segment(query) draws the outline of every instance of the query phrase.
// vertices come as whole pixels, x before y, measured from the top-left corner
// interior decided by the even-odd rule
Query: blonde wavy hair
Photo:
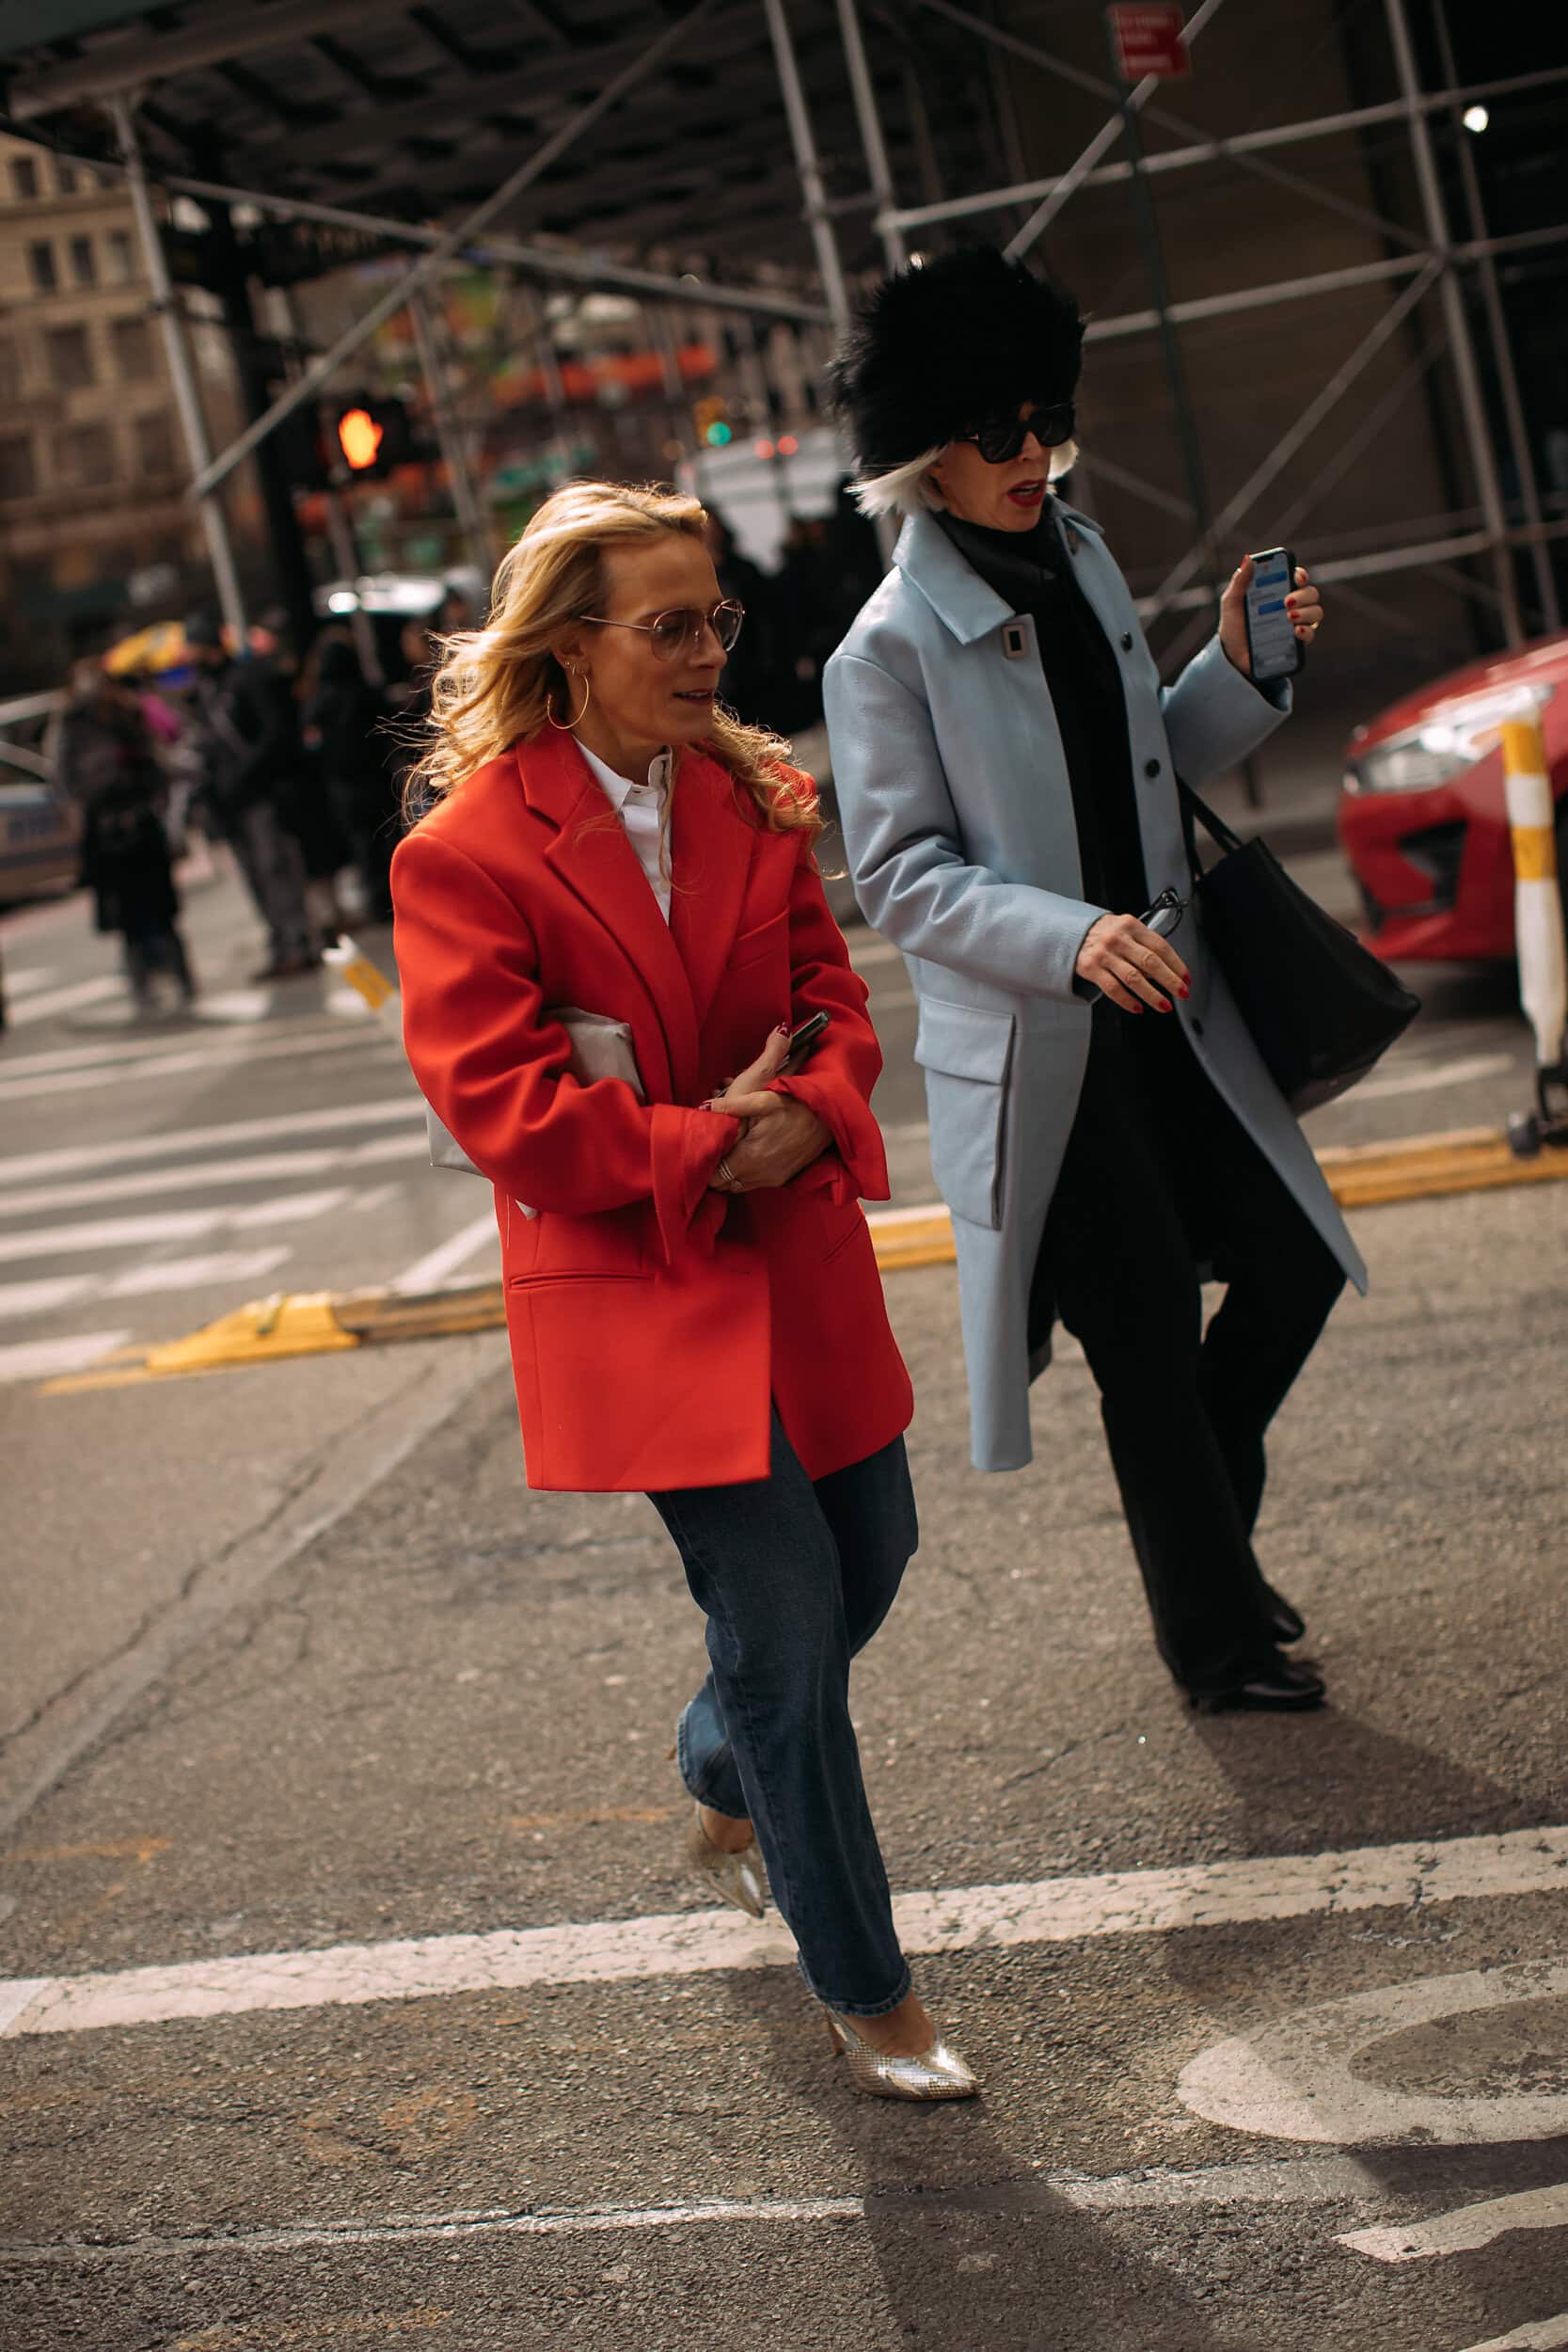
[[[534,739],[550,722],[553,708],[570,708],[570,683],[551,646],[574,623],[594,613],[603,600],[603,555],[612,548],[649,543],[670,532],[703,540],[708,516],[698,500],[661,485],[631,486],[589,480],[562,485],[541,504],[497,569],[486,624],[445,639],[433,684],[431,716],[422,754],[407,775],[404,803],[411,823],[517,741]],[[725,769],[748,795],[762,826],[772,832],[822,832],[816,792],[805,794],[783,774],[792,757],[789,742],[716,705],[710,733],[699,746]]]

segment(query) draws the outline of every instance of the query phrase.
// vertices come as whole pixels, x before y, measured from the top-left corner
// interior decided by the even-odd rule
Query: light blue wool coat
[[[926,1072],[933,1175],[954,1220],[975,1466],[1001,1471],[1030,1461],[1029,1384],[1050,1357],[1048,1345],[1030,1359],[1026,1324],[1031,1277],[1086,1068],[1092,1013],[1071,986],[1084,936],[1103,910],[1085,900],[1071,796],[1062,743],[1030,616],[1017,615],[962,558],[931,516],[906,523],[890,569],[825,670],[825,700],[834,780],[854,889],[868,922],[905,951],[920,1008],[915,1057]],[[1093,520],[1056,502],[1053,520],[1087,598],[1122,661],[1132,769],[1149,892],[1190,891],[1174,774],[1200,792],[1267,737],[1290,709],[1290,688],[1254,689],[1213,640],[1163,690],[1128,587]],[[1305,1136],[1270,1076],[1190,911],[1174,942],[1192,973],[1192,994],[1177,1009],[1198,1062],[1359,1290],[1367,1272]]]

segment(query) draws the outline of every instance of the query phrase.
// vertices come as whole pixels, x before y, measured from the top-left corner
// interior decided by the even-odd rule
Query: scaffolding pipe
[[[763,0],[805,211],[827,303],[835,330],[841,331],[849,324],[850,305],[838,245],[784,0]]]
[[[1151,174],[1176,170],[1213,162],[1241,160],[1253,152],[1407,119],[1410,108],[1401,100],[1186,146],[1159,151],[1145,160]],[[1052,175],[983,191],[968,197],[899,209],[894,224],[907,230],[1035,200],[1049,195],[1060,185],[1063,175]],[[1418,104],[1427,113],[1568,81],[1568,67],[1422,94]],[[1081,184],[1104,185],[1127,179],[1130,167],[1118,161],[1091,170]],[[990,38],[1002,38],[995,28],[986,28]]]
[[[1097,94],[1108,96],[1117,107],[1055,186],[1020,228],[1005,248],[1009,259],[1019,259],[1033,246],[1080,186],[1087,181],[1101,158],[1120,135],[1128,140],[1129,156],[1126,167],[1137,199],[1145,159],[1136,135],[1136,117],[1160,86],[1156,76],[1144,76],[1136,85],[1101,92],[1101,87],[1090,77],[1073,76],[1079,79],[1088,78]],[[1205,26],[1224,0],[1205,0],[1183,29],[1183,40],[1190,42]],[[1163,335],[1166,330],[1168,312],[1157,300],[1155,315]]]
[[[821,307],[764,290],[717,286],[689,275],[675,278],[505,237],[487,237],[466,244],[461,259],[480,265],[516,267],[536,276],[591,287],[780,317],[796,323],[819,324],[827,315]],[[170,192],[198,199],[249,204],[283,218],[296,218],[370,234],[389,242],[429,249],[444,243],[444,232],[396,218],[178,175],[164,175],[159,183]]]
[[[1496,265],[1490,254],[1479,259],[1478,274],[1497,373],[1502,405],[1526,523],[1538,526],[1544,519],[1538,483]],[[1485,237],[1487,225],[1479,175],[1470,139],[1455,108],[1452,125],[1472,237]],[[1542,628],[1550,633],[1561,626],[1561,615],[1553,566],[1545,543],[1537,541],[1530,552]],[[1455,64],[1445,8],[1439,0],[1433,12],[1445,82],[1453,83]]]
[[[1352,386],[1441,274],[1441,264],[1435,256],[1325,384],[1299,418],[1213,520],[1212,534],[1216,547],[1246,512]],[[1202,564],[1208,542],[1201,537],[1173,568],[1155,592],[1151,607],[1157,613]]]
[[[413,292],[464,247],[647,73],[718,5],[718,0],[696,0],[696,4],[658,37],[649,48],[528,158],[452,230],[441,233],[403,280],[377,302],[239,437],[203,469],[193,488],[198,496],[217,485],[242,458],[298,405],[323,388],[341,366],[392,315],[406,305]]]
[[[1310,278],[1277,281],[1224,294],[1192,299],[1170,306],[1169,316],[1180,323],[1227,316],[1275,304],[1301,300],[1417,275],[1430,262],[1429,255],[1347,267]],[[1487,254],[1537,249],[1568,241],[1568,223],[1551,229],[1521,232],[1509,237],[1481,240],[1452,248],[1450,259],[1465,263]],[[1085,331],[1085,342],[1117,340],[1150,331],[1158,322],[1151,310],[1091,320]]]
[[[446,370],[425,289],[420,285],[411,294],[408,306],[438,445],[451,485],[454,509],[470,561],[483,577],[488,579],[493,567],[489,535],[464,442],[451,402]]]
[[[129,193],[165,347],[173,392],[192,472],[198,483],[210,462],[210,445],[190,352],[162,243],[130,102],[118,94],[110,103]],[[199,512],[222,618],[232,633],[242,659],[246,648],[246,618],[225,514],[214,490],[199,494]]]
[[[1507,522],[1464,294],[1453,263],[1453,250],[1428,117],[1419,104],[1421,92],[1403,0],[1384,0],[1398,79],[1404,98],[1417,180],[1431,245],[1442,266],[1441,294],[1458,392],[1502,606],[1504,632],[1511,648],[1524,641],[1513,557],[1506,544]]]
[[[876,210],[875,222],[888,273],[896,272],[907,264],[908,247],[895,217],[895,190],[872,76],[867,59],[856,0],[837,0],[838,18],[849,81]]]

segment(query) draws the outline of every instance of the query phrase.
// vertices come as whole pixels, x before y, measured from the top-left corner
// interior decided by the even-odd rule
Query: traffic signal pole
[[[341,468],[334,466],[331,482],[323,494],[328,534],[336,568],[351,588],[356,588],[361,570],[352,522],[341,486],[349,478]],[[373,626],[356,597],[349,621],[360,667],[366,681],[372,686],[385,685],[385,675],[380,661]]]

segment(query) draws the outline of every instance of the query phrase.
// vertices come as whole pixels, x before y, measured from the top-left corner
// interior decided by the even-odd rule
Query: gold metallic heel
[[[978,2080],[961,2056],[940,2037],[924,2052],[913,2056],[886,2055],[861,2038],[838,2013],[824,2010],[831,2043],[846,2059],[854,2088],[866,2094],[912,2101],[958,2100],[978,2095]]]
[[[765,1868],[754,1836],[749,1845],[734,1853],[719,1847],[706,1836],[698,1807],[687,1834],[686,1855],[690,1866],[712,1892],[754,1918],[763,1918],[768,1891]]]

